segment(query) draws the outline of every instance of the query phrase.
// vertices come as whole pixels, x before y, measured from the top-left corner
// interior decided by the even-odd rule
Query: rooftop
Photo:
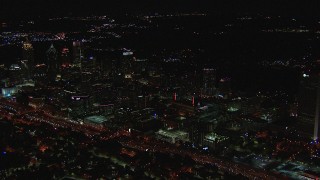
[[[84,120],[91,123],[100,124],[107,121],[107,118],[103,116],[88,116],[90,117],[86,117]]]

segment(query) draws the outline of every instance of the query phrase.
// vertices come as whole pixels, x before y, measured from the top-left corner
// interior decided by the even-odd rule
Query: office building
[[[52,43],[49,49],[48,49],[46,53],[47,57],[47,73],[49,80],[55,80],[58,70],[57,53],[57,51],[53,45]]]
[[[83,50],[82,49],[82,42],[78,41],[74,41],[73,44],[73,65],[76,67],[82,68],[81,67]]]
[[[216,70],[212,68],[204,68],[203,71],[203,81],[201,90],[201,94],[204,96],[214,96],[216,92]]]
[[[66,67],[70,65],[70,53],[69,48],[65,47],[61,50],[61,58],[60,56],[61,65],[64,67]]]
[[[35,65],[34,55],[34,51],[33,46],[28,39],[23,43],[22,50],[22,66],[23,64],[25,68],[29,79],[30,78],[34,75],[33,74]]]

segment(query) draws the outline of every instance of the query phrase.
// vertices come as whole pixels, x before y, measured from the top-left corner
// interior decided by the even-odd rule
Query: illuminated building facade
[[[214,96],[216,92],[216,86],[215,88],[216,82],[216,70],[212,68],[204,68],[203,71],[203,77],[202,92],[201,90],[202,95],[207,96]]]
[[[70,52],[68,48],[64,47],[61,51],[61,58],[60,56],[61,60],[59,61],[61,61],[61,65],[64,66],[69,66],[70,64]]]
[[[82,42],[78,41],[74,41],[73,44],[73,65],[77,67],[80,67],[81,69],[82,57]]]
[[[15,87],[5,87],[7,88],[2,88],[2,96],[5,97],[10,97],[18,92],[18,89]]]
[[[33,46],[28,40],[24,42],[22,48],[22,63],[25,67],[27,70],[28,77],[31,78],[33,75],[35,64],[34,55],[34,51]]]
[[[180,131],[176,131],[170,130],[172,131],[166,130],[158,130],[160,131],[156,132],[156,137],[161,140],[166,141],[173,144],[179,141],[186,142],[190,141],[189,140],[189,134],[186,132]]]
[[[205,136],[203,142],[205,147],[206,146],[210,148],[215,149],[222,145],[229,144],[227,143],[226,143],[229,138],[225,136],[222,136],[212,132],[213,133],[210,133]]]
[[[48,78],[51,80],[55,80],[58,70],[57,55],[57,51],[53,45],[52,43],[49,49],[48,49],[46,53],[47,57],[47,68]]]
[[[123,57],[124,55],[124,61],[122,63],[122,69],[124,76],[124,78],[129,80],[132,79],[133,71],[132,63],[133,61],[132,56],[131,54],[125,55],[124,53]]]

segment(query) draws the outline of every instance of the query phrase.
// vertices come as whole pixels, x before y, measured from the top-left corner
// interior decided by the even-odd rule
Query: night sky
[[[249,13],[263,13],[270,14],[293,15],[311,18],[317,16],[320,14],[319,10],[320,4],[318,0],[112,0],[33,0],[0,0],[0,17],[6,19],[14,19],[18,17],[24,17],[51,16],[74,15],[107,14],[130,13],[178,12],[203,11],[214,13],[230,14]]]

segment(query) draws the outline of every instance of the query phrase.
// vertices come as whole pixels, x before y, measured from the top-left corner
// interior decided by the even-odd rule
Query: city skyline
[[[319,140],[320,92],[320,14],[313,11],[319,7],[311,2],[281,0],[257,1],[213,1],[213,5],[207,0],[199,2],[194,0],[108,1],[42,1],[38,0],[22,1],[0,1],[0,179],[298,179],[320,179],[320,144]]]

